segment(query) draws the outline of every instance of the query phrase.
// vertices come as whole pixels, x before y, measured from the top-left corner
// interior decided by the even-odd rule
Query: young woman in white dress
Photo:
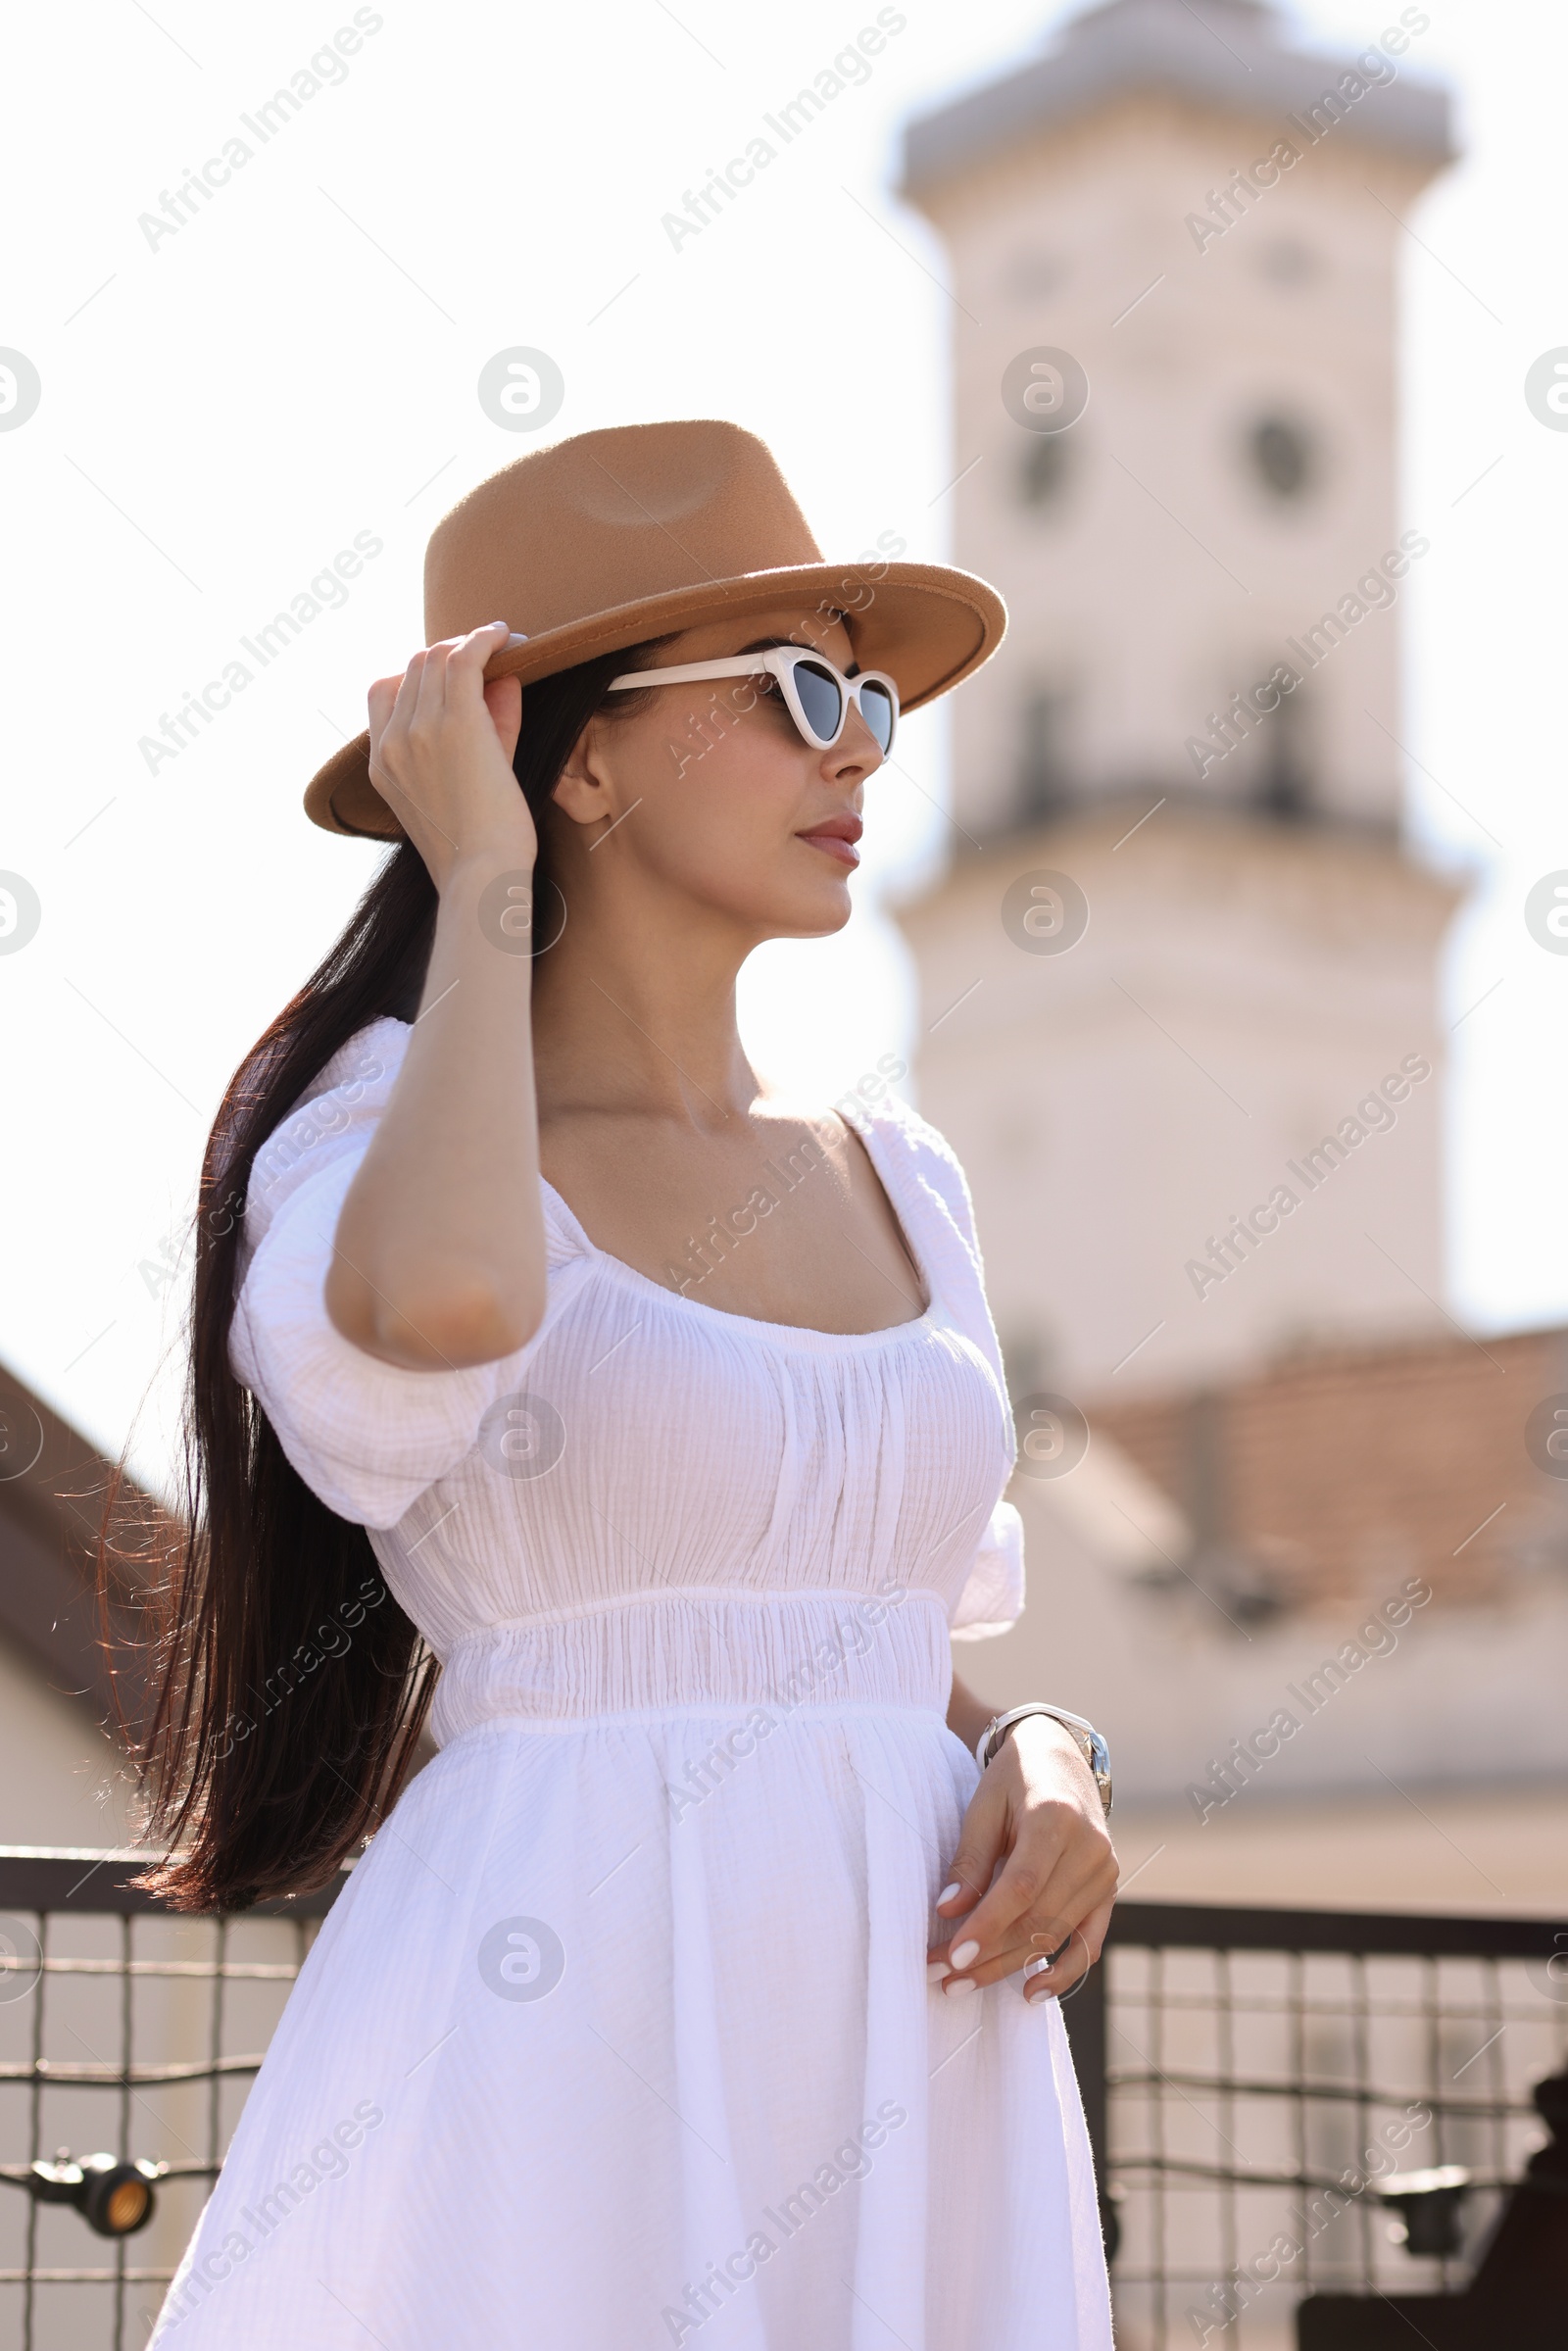
[[[231,1908],[321,1879],[369,1837],[300,1978],[160,2321],[156,2343],[311,2351],[623,2351],[692,2341],[731,2351],[1109,2351],[1110,2329],[1095,2183],[1058,2001],[1100,1954],[1117,1875],[1098,1785],[1068,1718],[998,1720],[951,1673],[949,1638],[1004,1630],[1023,1605],[1010,1421],[962,1175],[943,1140],[873,1078],[829,1113],[791,1102],[758,1079],[735,1026],[736,973],[761,941],[839,931],[899,710],[955,684],[1001,636],[1001,600],[963,572],[874,558],[825,565],[765,447],[733,425],[686,422],[588,434],[529,456],[475,491],[435,533],[426,566],[427,647],[369,692],[370,730],[317,778],[306,805],[330,829],[401,838],[336,949],[242,1064],[219,1116],[204,1174],[194,1332],[192,1537],[172,1575],[162,1701],[146,1756],[177,1903]],[[440,1751],[399,1793],[425,1717]]]

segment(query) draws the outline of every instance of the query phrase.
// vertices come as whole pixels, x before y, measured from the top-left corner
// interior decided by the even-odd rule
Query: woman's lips
[[[828,819],[818,827],[799,833],[796,837],[828,855],[850,870],[858,867],[859,859],[855,844],[863,829],[858,818],[847,815]]]

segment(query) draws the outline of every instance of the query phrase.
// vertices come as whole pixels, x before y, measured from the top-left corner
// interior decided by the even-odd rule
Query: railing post
[[[1119,2230],[1117,2214],[1109,2196],[1106,2161],[1107,2120],[1106,2050],[1107,2030],[1105,1969],[1102,1960],[1065,1998],[1063,2009],[1093,2156],[1102,2223],[1107,2260],[1114,2258]]]

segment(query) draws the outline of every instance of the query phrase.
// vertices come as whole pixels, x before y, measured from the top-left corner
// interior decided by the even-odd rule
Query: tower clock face
[[[1285,501],[1300,498],[1316,486],[1320,468],[1316,443],[1307,428],[1298,421],[1274,414],[1257,418],[1247,435],[1247,456],[1254,478],[1274,496]]]

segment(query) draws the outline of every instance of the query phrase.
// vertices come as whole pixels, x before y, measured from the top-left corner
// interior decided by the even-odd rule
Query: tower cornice
[[[1436,948],[1466,896],[1473,876],[1442,870],[1415,854],[1392,828],[1334,823],[1289,825],[1224,806],[1168,802],[1152,811],[1147,797],[1131,796],[1075,808],[964,846],[928,884],[893,898],[888,908],[916,951],[952,923],[963,937],[990,937],[1005,890],[1018,874],[1037,868],[1069,873],[1086,888],[1093,906],[1105,888],[1145,890],[1153,876],[1168,882],[1199,918],[1206,891],[1234,909],[1244,875],[1277,914],[1280,936],[1289,928],[1309,936],[1313,905],[1378,907],[1371,931]],[[998,912],[975,923],[978,904],[992,900]]]
[[[1250,119],[1299,115],[1356,72],[1356,59],[1298,51],[1281,44],[1279,18],[1257,0],[1205,0],[1209,24],[1182,0],[1107,0],[1067,24],[1052,53],[910,123],[906,133],[902,189],[907,199],[922,205],[942,184],[998,162],[1008,150],[1067,128],[1113,103],[1137,95],[1167,95]],[[1408,78],[1396,59],[1371,48],[1360,55],[1378,57],[1380,75],[1344,117],[1343,135],[1356,143],[1380,148],[1436,171],[1455,157],[1447,90]]]

